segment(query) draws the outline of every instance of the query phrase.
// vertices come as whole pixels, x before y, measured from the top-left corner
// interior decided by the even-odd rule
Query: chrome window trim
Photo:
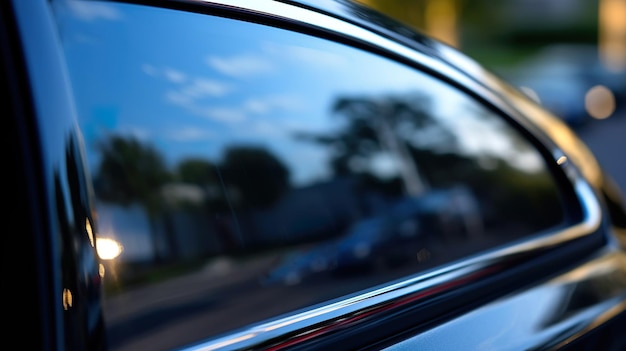
[[[484,349],[497,344],[497,349],[518,350],[560,350],[572,345],[578,338],[590,336],[605,323],[622,315],[622,321],[626,310],[626,256],[623,251],[607,248],[580,265],[541,284],[492,301],[481,308],[429,329],[422,333],[415,333],[381,350],[396,351],[429,349],[433,345],[445,350],[458,348],[458,340],[448,336],[468,331],[469,325],[483,324],[476,331],[482,335],[490,335],[491,339],[467,337],[463,339],[463,348],[470,350]],[[563,298],[559,310],[540,308],[528,308],[528,300],[549,298],[560,294]],[[589,286],[604,286],[610,280],[612,288],[606,289],[593,289],[593,296],[589,296]],[[526,310],[523,318],[514,318],[515,310]],[[502,318],[497,316],[512,316]],[[551,323],[540,322],[547,320]]]
[[[334,17],[291,4],[285,3],[275,0],[174,0],[172,2],[195,3],[211,6],[215,6],[226,9],[242,11],[248,13],[272,18],[287,22],[295,22],[327,32],[332,32],[357,42],[362,42],[369,46],[373,46],[427,67],[432,67],[434,71],[438,72],[465,86],[476,86],[477,82],[454,67],[444,62],[438,57],[428,55],[394,41],[370,30]],[[492,75],[477,65],[470,70],[476,74],[481,74],[491,80]],[[494,93],[489,92],[492,98],[496,97]],[[468,65],[473,62],[468,61],[463,64]]]

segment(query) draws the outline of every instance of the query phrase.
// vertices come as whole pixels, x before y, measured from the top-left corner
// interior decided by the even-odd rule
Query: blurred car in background
[[[620,191],[579,138],[562,120],[460,52],[357,3],[346,1],[137,0],[133,1],[54,0],[0,1],[0,63],[6,150],[4,181],[11,193],[4,238],[5,344],[27,350],[374,350],[471,349],[534,350],[626,350],[626,213]],[[328,274],[342,265],[377,268]]]
[[[290,251],[272,267],[262,281],[263,284],[283,284],[290,285],[301,284],[305,280],[312,279],[324,274],[366,274],[376,270],[388,270],[413,262],[417,257],[418,262],[426,262],[433,256],[442,256],[441,253],[428,251],[445,250],[450,251],[450,244],[467,236],[480,237],[483,233],[483,226],[479,204],[470,191],[461,187],[454,187],[444,190],[432,190],[419,196],[401,199],[386,206],[385,210],[375,216],[364,218],[350,226],[339,237],[296,251]]]
[[[546,47],[513,68],[503,76],[509,81],[573,127],[580,127],[590,120],[607,118],[615,115],[616,111],[625,109],[626,100],[626,71],[616,72],[612,71],[603,65],[597,46],[578,44],[555,44]]]

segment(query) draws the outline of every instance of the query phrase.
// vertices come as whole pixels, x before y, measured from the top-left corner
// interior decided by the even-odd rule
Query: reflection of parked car
[[[349,272],[361,270],[382,269],[422,260],[418,255],[430,255],[431,246],[441,247],[448,243],[454,243],[456,235],[482,235],[482,226],[478,204],[469,191],[459,187],[454,187],[448,190],[432,190],[418,197],[408,197],[399,201],[375,216],[357,221],[339,237],[330,241],[325,241],[305,250],[290,253],[268,272],[267,276],[261,281],[265,284],[280,283],[291,285],[298,284],[313,277],[323,274]]]
[[[369,268],[391,266],[413,261],[421,252],[425,253],[431,245],[443,245],[443,242],[454,242],[453,235],[480,235],[482,230],[477,203],[471,194],[464,188],[452,188],[444,191],[431,190],[427,193],[417,197],[408,197],[391,206],[388,210],[374,217],[360,221],[348,230],[336,243],[336,251],[337,269],[347,269],[357,267],[364,267]]]
[[[327,274],[336,268],[336,251],[332,243],[316,244],[313,248],[304,249],[300,251],[290,252],[286,257],[282,257],[277,265],[271,267],[269,271],[262,277],[260,283],[264,285],[280,284],[291,285],[299,284],[318,275]]]
[[[5,133],[4,184],[12,193],[5,221],[3,283],[5,300],[3,344],[26,350],[423,350],[494,349],[511,350],[626,350],[626,212],[618,189],[570,128],[531,100],[455,50],[350,1],[131,0],[117,1],[67,0],[0,1],[0,63]],[[310,275],[334,270],[348,256],[372,264],[379,257],[413,262],[373,273],[300,283]],[[116,231],[128,233],[121,256],[143,248],[136,261],[107,261],[95,254],[99,237],[117,238]],[[279,252],[293,254],[295,264],[266,277],[288,284],[258,284]],[[425,266],[429,254],[418,255],[422,239],[440,244]],[[116,216],[98,216],[99,202],[115,208]],[[132,226],[127,218],[141,218],[146,224]],[[300,256],[302,247],[318,247]]]

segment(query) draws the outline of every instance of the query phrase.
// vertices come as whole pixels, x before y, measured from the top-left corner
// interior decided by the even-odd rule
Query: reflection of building
[[[354,219],[362,216],[363,206],[362,200],[370,204],[365,207],[372,207],[376,200],[359,198],[355,193],[353,179],[337,179],[332,181],[292,190],[272,207],[236,214],[238,223],[234,223],[233,217],[227,213],[210,213],[189,207],[173,207],[168,212],[167,217],[179,258],[190,259],[219,253],[232,248],[225,247],[224,231],[231,231],[233,236],[239,227],[244,246],[280,243],[291,243],[331,236]],[[163,215],[151,226],[148,217],[139,205],[124,207],[115,205],[100,203],[98,207],[100,233],[102,237],[110,237],[120,242],[125,248],[124,254],[119,257],[119,261],[150,261],[155,257],[154,250],[159,250],[165,258],[170,252],[165,239],[166,221]],[[166,187],[169,200],[186,198],[191,194],[193,199],[197,201],[197,192],[193,191],[193,186],[176,185]],[[233,246],[241,245],[234,239]]]
[[[104,203],[97,203],[98,223],[98,233],[100,237],[113,239],[121,243],[124,248],[124,252],[119,258],[119,260],[126,261],[147,261],[152,260],[153,256],[151,240],[149,236],[149,224],[148,219],[141,207],[137,205],[126,207]]]
[[[482,234],[482,220],[475,197],[464,188],[452,188],[448,190],[428,192],[418,197],[398,198],[387,197],[376,191],[359,188],[355,177],[345,177],[291,190],[276,203],[267,209],[252,209],[248,211],[239,211],[233,216],[228,213],[211,213],[198,207],[180,206],[170,208],[167,213],[151,223],[143,210],[138,206],[124,207],[106,204],[98,204],[100,231],[103,237],[110,237],[120,242],[124,248],[124,254],[117,259],[124,262],[148,262],[158,257],[167,257],[174,255],[182,261],[211,256],[243,248],[249,249],[317,241],[343,236],[351,226],[368,218],[378,217],[388,219],[389,209],[398,209],[391,221],[394,226],[407,222],[404,217],[438,222],[418,224],[414,228],[435,225],[440,229],[432,231],[450,238],[462,233],[471,236]],[[168,187],[170,199],[183,197],[189,193],[189,186]],[[241,242],[227,240],[228,232],[232,236],[235,230],[240,230]],[[166,240],[166,230],[170,231],[170,241]],[[172,247],[167,247],[168,243],[178,252],[172,252]],[[411,213],[419,211],[419,216]],[[159,250],[159,255],[155,255],[155,250]]]

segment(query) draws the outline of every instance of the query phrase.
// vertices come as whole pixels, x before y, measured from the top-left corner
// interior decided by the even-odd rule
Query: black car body
[[[487,349],[510,350],[570,349],[625,350],[626,300],[626,215],[620,192],[577,136],[563,122],[459,52],[350,1],[157,1],[15,0],[0,4],[3,100],[9,150],[5,181],[16,200],[9,205],[5,258],[6,344],[34,350],[172,350],[326,350]],[[122,244],[121,255],[109,257],[95,249],[103,239]]]

